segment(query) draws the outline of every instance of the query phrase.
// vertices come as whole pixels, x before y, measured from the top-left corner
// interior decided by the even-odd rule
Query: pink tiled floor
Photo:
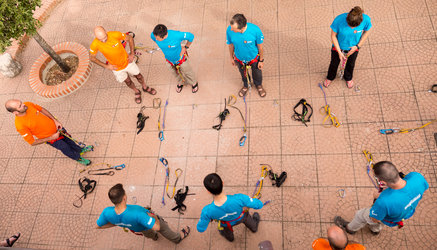
[[[13,80],[0,77],[0,104],[13,97],[35,102],[45,107],[58,117],[74,137],[97,147],[87,155],[95,163],[126,164],[127,168],[111,176],[97,176],[98,186],[79,210],[71,205],[80,193],[77,183],[82,167],[47,145],[29,147],[15,131],[12,114],[0,113],[0,187],[3,192],[0,217],[0,240],[20,230],[22,236],[15,246],[46,249],[256,249],[258,242],[269,239],[276,249],[309,249],[313,240],[318,237],[326,237],[326,230],[335,214],[351,219],[355,210],[371,204],[372,186],[366,175],[363,149],[371,150],[376,160],[392,160],[403,172],[420,171],[431,184],[413,218],[401,230],[385,228],[381,235],[374,237],[367,228],[349,238],[364,244],[369,249],[433,249],[437,242],[435,212],[437,208],[436,188],[437,148],[433,135],[437,128],[437,123],[409,134],[384,136],[377,131],[382,128],[419,126],[437,117],[437,94],[426,91],[437,81],[437,43],[436,39],[437,5],[435,0],[401,0],[387,1],[365,0],[176,0],[148,0],[110,1],[63,0],[53,11],[39,32],[51,44],[66,41],[76,41],[89,48],[95,25],[103,25],[109,30],[136,31],[136,42],[154,46],[149,37],[154,25],[164,22],[169,28],[193,32],[196,37],[190,51],[190,62],[198,76],[201,90],[194,95],[188,86],[179,95],[175,91],[175,83],[160,52],[153,54],[143,53],[138,64],[148,84],[156,88],[163,104],[168,99],[165,139],[162,143],[157,137],[158,110],[152,108],[152,96],[143,94],[144,113],[149,116],[143,133],[135,135],[136,115],[141,106],[135,104],[132,90],[116,82],[111,72],[95,66],[87,83],[74,94],[59,100],[47,101],[35,95],[26,82],[32,62],[43,52],[33,39],[18,59],[23,63],[23,72]],[[226,192],[251,194],[260,173],[260,163],[269,163],[276,172],[288,171],[288,179],[280,189],[271,186],[268,179],[262,192],[262,199],[273,201],[260,211],[262,221],[256,235],[241,226],[235,228],[235,242],[229,243],[218,234],[215,223],[202,235],[194,230],[202,207],[211,200],[202,184],[203,177],[210,172],[217,172],[223,177]],[[265,35],[265,54],[264,85],[267,91],[267,98],[260,98],[254,89],[248,94],[248,138],[245,147],[238,146],[242,124],[238,112],[233,109],[219,132],[211,128],[224,104],[224,98],[239,91],[241,80],[237,70],[230,65],[225,39],[225,31],[230,17],[237,12],[243,12],[250,21],[260,26]],[[323,128],[319,109],[324,103],[323,94],[317,84],[325,77],[329,61],[330,32],[329,26],[335,16],[348,10],[355,5],[361,5],[372,20],[374,27],[368,41],[361,50],[356,64],[355,81],[361,88],[360,93],[347,89],[342,81],[336,79],[326,93],[332,109],[342,124],[340,128]],[[157,243],[119,229],[95,230],[95,222],[103,208],[110,205],[106,191],[117,182],[124,183],[130,202],[135,198],[138,205],[150,205],[167,220],[174,230],[189,224],[193,230],[188,239],[177,246],[161,238]],[[184,170],[176,188],[188,185],[195,196],[188,196],[186,202],[188,208],[184,216],[171,211],[174,202],[167,199],[167,206],[160,204],[165,171],[158,157],[168,158],[173,184],[175,168]],[[303,97],[314,107],[314,115],[307,127],[291,119],[292,108]],[[339,189],[346,189],[346,197],[340,198],[337,193]],[[240,97],[236,105],[244,111],[244,105]]]

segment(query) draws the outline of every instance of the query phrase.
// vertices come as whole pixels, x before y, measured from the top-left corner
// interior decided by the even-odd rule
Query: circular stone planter
[[[58,85],[50,86],[45,84],[42,79],[43,72],[52,59],[47,53],[43,53],[35,62],[32,66],[30,71],[29,80],[30,87],[39,95],[46,98],[53,99],[66,96],[72,93],[81,87],[89,77],[92,69],[88,50],[83,45],[73,42],[65,42],[56,45],[51,48],[58,54],[68,53],[75,54],[79,60],[78,67],[75,73],[67,80]]]

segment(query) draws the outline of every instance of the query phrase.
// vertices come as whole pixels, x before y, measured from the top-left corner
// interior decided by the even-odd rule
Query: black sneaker
[[[258,226],[260,221],[260,217],[259,213],[255,212],[252,216],[254,221],[256,222],[256,228],[254,232],[257,232]]]
[[[357,231],[352,231],[347,228],[347,226],[349,223],[349,222],[345,220],[341,217],[339,216],[335,216],[334,219],[334,224],[346,231],[347,233],[351,234],[355,234],[356,232]]]

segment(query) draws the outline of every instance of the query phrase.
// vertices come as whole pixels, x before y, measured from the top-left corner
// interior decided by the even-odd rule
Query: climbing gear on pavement
[[[260,164],[261,166],[261,175],[256,184],[255,189],[252,195],[252,198],[255,198],[260,199],[261,197],[261,192],[263,184],[265,177],[267,177],[269,172],[268,171],[268,165],[266,164]]]
[[[145,46],[141,43],[140,43],[135,46],[135,50],[143,50],[144,51],[148,53],[152,54],[157,51],[160,51],[160,47],[156,48]],[[136,51],[136,55],[143,55],[138,51],[138,52]]]
[[[367,170],[367,174],[373,185],[378,191],[378,192],[382,192],[382,187],[381,187],[375,183],[374,178],[372,178],[370,174],[370,170],[373,169],[374,162],[373,161],[373,156],[369,151],[365,150],[363,150],[363,154],[364,154],[367,161],[367,166],[366,164]]]
[[[87,195],[93,192],[96,186],[97,182],[94,180],[89,179],[85,177],[83,177],[78,180],[78,184],[80,189],[83,193],[83,195],[73,202],[73,206],[77,207],[75,208],[80,208],[83,204],[83,199],[84,201],[86,199]]]
[[[239,113],[243,121],[243,136],[240,138],[239,143],[240,146],[244,146],[247,138],[247,128],[246,124],[247,118],[247,104],[244,95],[243,100],[245,104],[245,115],[244,117],[241,111],[238,107],[234,106],[236,104],[237,98],[236,99],[235,95],[231,95],[228,97],[227,104],[228,106],[233,108],[237,110]]]
[[[345,198],[346,196],[346,190],[344,189],[341,189],[337,190],[337,195],[341,198]]]
[[[168,193],[168,189],[170,180],[170,169],[168,165],[168,161],[166,158],[162,157],[159,159],[165,168],[165,169],[166,174],[165,179],[163,191],[161,204],[165,205],[165,193],[172,200],[175,194],[175,189],[179,178],[182,172],[183,171],[179,168],[175,170],[176,180],[173,189],[173,193],[171,197]]]
[[[183,203],[188,195],[196,195],[193,193],[188,194],[189,188],[188,186],[185,186],[185,191],[184,193],[183,188],[179,189],[174,197],[175,201],[177,205],[173,208],[170,210],[174,211],[177,209],[179,213],[183,215],[184,213],[182,212],[186,211],[187,206],[183,204]]]
[[[294,113],[291,117],[292,118],[297,121],[303,122],[302,123],[306,126],[307,126],[306,122],[310,122],[310,119],[313,113],[313,111],[312,107],[305,99],[301,99],[294,107],[293,109]],[[302,110],[299,114],[296,110],[301,104],[302,106]],[[307,116],[308,114],[308,118]]]
[[[106,175],[113,176],[115,173],[116,172],[112,170],[122,170],[126,167],[125,164],[118,165],[116,166],[112,166],[109,164],[104,164],[108,166],[107,168],[96,169],[92,170],[88,170],[88,174],[91,175]]]
[[[427,92],[430,92],[437,93],[437,84],[433,84],[435,85],[432,85],[431,89]]]
[[[324,95],[325,102],[325,106],[323,107],[319,110],[322,115],[326,115],[322,123],[324,127],[331,127],[333,126],[337,128],[338,127],[341,125],[338,120],[334,113],[332,113],[331,108],[327,102],[326,94],[321,83],[319,83],[319,87],[320,87]],[[329,118],[330,122],[331,120],[331,124],[326,124]]]
[[[160,112],[158,120],[158,128],[159,132],[158,136],[161,142],[162,141],[164,140],[165,118],[166,112],[166,111],[168,104],[168,100],[167,98],[164,108],[163,118],[162,125],[162,129],[161,126],[160,120],[161,116],[161,106],[160,104],[159,106]],[[160,101],[159,101],[159,104],[162,102]]]
[[[144,128],[146,120],[150,117],[149,116],[145,116],[143,112],[146,107],[144,106],[142,106],[138,114],[137,115],[137,128],[138,130],[136,134],[138,135]]]
[[[173,199],[175,195],[175,191],[177,184],[178,181],[183,171],[181,170],[183,169],[178,168],[175,170],[175,174],[176,178],[175,182],[173,186],[173,191],[171,197],[168,193],[168,184],[167,187],[167,191],[166,189],[167,195],[167,197],[171,199]]]
[[[222,122],[226,119],[226,116],[230,114],[229,110],[227,108],[227,101],[225,97],[224,105],[225,103],[224,110],[217,116],[220,120],[219,124],[213,126],[212,128],[218,130],[220,130],[222,126]]]
[[[419,129],[422,129],[427,126],[437,121],[437,119],[435,119],[419,127],[406,129],[397,128],[387,129],[380,129],[380,133],[382,134],[386,134],[401,133],[407,133],[412,132]]]

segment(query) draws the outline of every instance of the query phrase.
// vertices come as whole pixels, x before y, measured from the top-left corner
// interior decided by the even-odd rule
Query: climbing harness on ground
[[[79,147],[83,148],[87,146],[85,143],[81,142],[78,141],[71,137],[71,135],[63,128],[59,129],[58,130],[59,134],[71,140],[76,143]]]
[[[331,127],[333,126],[337,128],[338,127],[341,125],[338,120],[334,113],[332,113],[331,108],[327,102],[326,94],[321,83],[319,83],[319,87],[320,87],[324,95],[325,102],[325,106],[321,108],[320,107],[320,112],[322,115],[326,115],[322,123],[324,127]],[[331,124],[326,124],[329,118],[330,122],[331,120]]]
[[[437,93],[437,84],[433,84],[435,85],[432,85],[430,90],[428,90],[428,92]]]
[[[246,63],[245,63],[234,56],[234,59],[240,64],[241,68],[244,72],[244,75],[247,80],[247,82],[250,90],[252,83],[252,79],[248,71],[250,70],[252,66],[251,65],[259,61],[259,55],[257,55],[254,59]]]
[[[387,129],[380,129],[380,133],[383,134],[403,133],[407,133],[412,132],[419,129],[422,129],[427,126],[437,121],[437,119],[435,119],[419,127],[406,129],[397,128]]]
[[[180,69],[182,64],[188,59],[188,54],[186,51],[185,54],[181,56],[180,60],[175,63],[175,64],[170,61],[166,59],[166,60],[176,72],[179,75],[181,79],[182,83],[185,83],[185,78],[184,78],[182,73]]]
[[[170,210],[174,211],[177,209],[180,215],[181,214],[185,214],[182,212],[186,211],[187,206],[183,204],[183,203],[188,195],[196,195],[193,193],[188,194],[189,188],[188,186],[185,186],[185,192],[182,190],[184,190],[183,188],[179,189],[174,197],[175,201],[177,205],[173,208]]]
[[[344,50],[341,50],[341,52],[345,57],[345,58],[342,62],[340,66],[339,73],[339,77],[342,81],[344,78],[344,73],[348,57]]]
[[[178,168],[175,170],[175,174],[176,178],[173,188],[173,192],[171,196],[168,193],[168,189],[170,181],[170,168],[169,168],[167,159],[163,157],[162,157],[159,159],[165,168],[166,175],[165,178],[164,186],[161,203],[164,205],[165,205],[165,194],[171,199],[173,199],[175,195],[175,189],[179,178],[182,173],[182,169]]]
[[[97,182],[94,180],[89,179],[85,177],[83,177],[77,181],[80,189],[83,193],[83,195],[73,202],[73,206],[77,207],[75,208],[80,208],[83,204],[83,199],[84,201],[86,199],[87,195],[93,192],[96,186]]]
[[[269,169],[268,172],[269,177],[272,182],[272,186],[275,186],[279,188],[285,181],[287,177],[287,173],[285,171],[281,172],[281,173],[279,176],[275,173],[273,171],[271,166],[267,164],[260,164],[263,165],[268,166]]]
[[[237,110],[239,113],[243,121],[243,136],[240,138],[239,143],[240,146],[244,146],[247,139],[247,128],[246,124],[247,118],[247,104],[244,95],[243,100],[245,104],[245,115],[244,117],[241,111],[238,107],[234,106],[236,104],[237,98],[236,99],[235,95],[231,95],[228,97],[227,104],[228,106],[233,108]]]
[[[167,98],[164,108],[163,118],[162,123],[162,129],[161,126],[160,122],[161,114],[161,105],[159,105],[160,112],[158,120],[158,128],[159,132],[158,136],[161,142],[162,141],[164,140],[165,118],[166,116],[166,111],[168,104],[168,100]]]
[[[137,115],[137,130],[138,128],[137,135],[144,129],[144,128],[146,120],[150,117],[149,116],[145,116],[143,112],[146,107],[144,106],[142,106],[138,114]]]
[[[293,109],[294,113],[291,117],[292,118],[297,121],[303,122],[302,123],[306,126],[307,126],[306,122],[310,122],[310,119],[313,113],[313,111],[312,107],[305,99],[301,99],[294,107]],[[300,113],[295,109],[302,105],[302,110]]]
[[[101,165],[105,165],[108,167],[106,168],[96,169],[92,170],[88,170],[87,174],[88,173],[90,175],[107,175],[112,176],[116,173],[115,172],[114,170],[119,171],[117,170],[122,170],[126,167],[125,164],[118,165],[114,166],[110,166],[112,165],[106,163],[102,163]]]
[[[226,105],[227,101],[225,97],[224,105],[225,103],[224,110],[217,116],[220,120],[219,124],[213,126],[212,128],[218,130],[220,130],[222,126],[222,122],[226,119],[226,116],[230,114],[229,110],[227,108],[227,103]]]

